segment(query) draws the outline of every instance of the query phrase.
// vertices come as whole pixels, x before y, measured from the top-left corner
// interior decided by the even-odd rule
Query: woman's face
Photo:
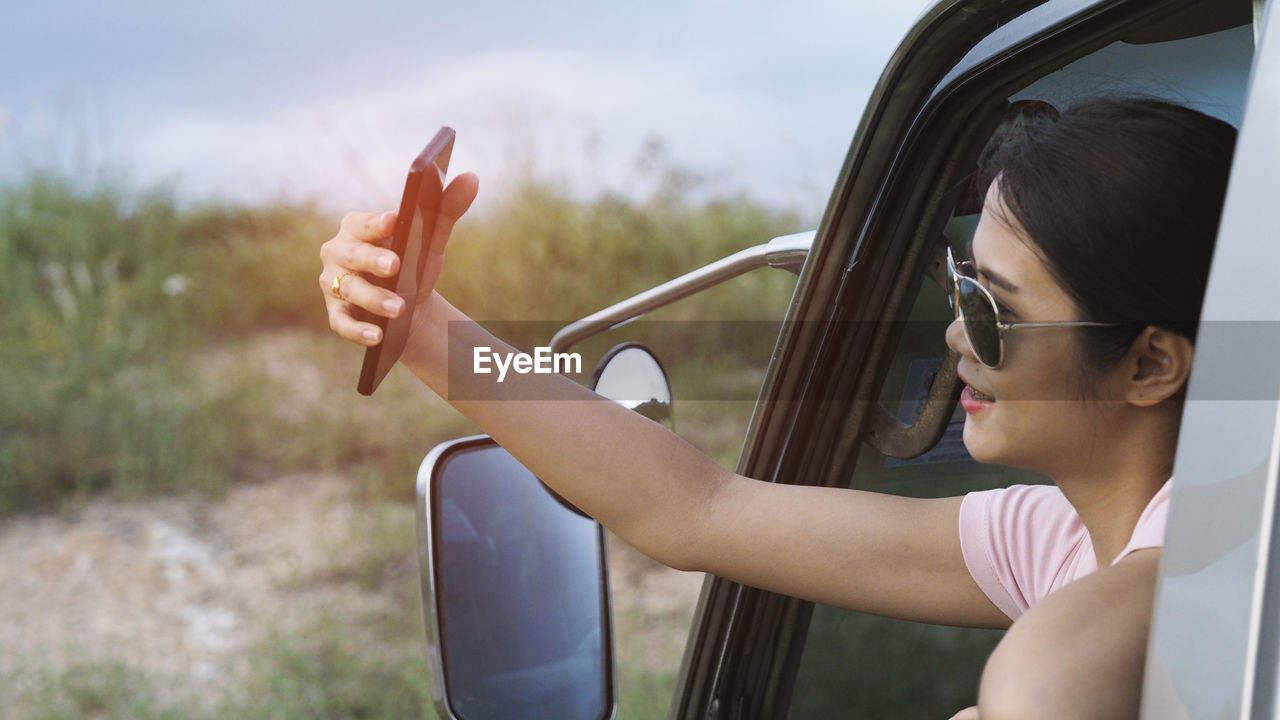
[[[1082,398],[1099,394],[1081,385],[1089,381],[1081,370],[1076,328],[1064,327],[1014,329],[1004,334],[1003,360],[997,369],[988,368],[975,358],[958,319],[946,329],[947,344],[961,355],[958,371],[966,386],[961,401],[967,414],[964,430],[964,443],[976,460],[1012,465],[1052,475],[1065,468],[1077,469],[1091,456],[1105,424],[1109,403],[1086,401]],[[973,241],[972,260],[980,283],[994,295],[1003,322],[1049,322],[1081,320],[1078,308],[1053,277],[999,197],[996,183],[991,184]]]

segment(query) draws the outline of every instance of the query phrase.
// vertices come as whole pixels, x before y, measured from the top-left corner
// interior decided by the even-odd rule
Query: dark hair
[[[1171,330],[1194,340],[1237,131],[1228,123],[1180,105],[1154,99],[1105,97],[1083,101],[1058,114],[1043,103],[1006,126],[984,154],[982,173],[987,182],[996,181],[1002,201],[1046,263],[1050,273],[1076,303],[1086,320],[1126,323],[1120,327],[1090,328],[1080,334],[1086,359],[1099,368],[1119,362],[1143,327],[1153,325]]]

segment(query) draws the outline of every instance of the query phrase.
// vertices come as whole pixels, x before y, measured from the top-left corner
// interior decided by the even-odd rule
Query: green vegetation
[[[28,703],[27,712],[31,720],[58,720],[76,718],[95,717],[107,720],[165,720],[189,717],[189,708],[184,708],[180,702],[162,702],[157,695],[154,687],[144,675],[118,662],[76,663],[55,676],[45,676]]]
[[[270,639],[254,654],[251,679],[238,690],[220,698],[198,697],[184,688],[162,694],[161,682],[116,661],[83,662],[42,678],[25,704],[25,716],[32,720],[78,720],[89,717],[105,720],[200,720],[232,717],[247,720],[315,720],[319,718],[422,718],[435,719],[425,660],[416,636],[397,639],[392,653],[373,653],[353,639],[337,620],[317,624],[309,641],[301,634]],[[624,664],[620,669],[619,718],[664,718],[667,712],[677,667],[661,674]]]
[[[803,230],[795,216],[771,212],[749,198],[738,196],[714,199],[695,205],[683,201],[684,192],[670,190],[637,202],[610,195],[591,202],[578,201],[550,186],[530,181],[517,186],[498,211],[463,228],[450,248],[449,263],[440,284],[442,293],[478,319],[545,320],[567,322],[726,255],[782,234]],[[675,306],[663,316],[668,320],[771,319],[780,317],[795,281],[784,274],[763,272],[746,275],[712,298],[700,296]]]
[[[410,381],[369,401],[352,392],[360,350],[329,337],[316,279],[318,245],[336,230],[337,221],[307,206],[181,208],[168,195],[107,188],[78,191],[59,178],[42,176],[0,191],[0,333],[10,340],[0,346],[0,511],[54,507],[100,490],[127,497],[158,492],[216,492],[231,482],[308,469],[355,469],[374,489],[402,483],[426,448],[468,427],[451,409],[423,411],[395,396],[415,392]],[[796,228],[796,220],[738,196],[691,205],[672,188],[639,202],[613,196],[581,201],[552,185],[530,181],[519,184],[492,213],[463,222],[451,250],[441,291],[478,318],[505,321],[518,344],[545,343],[558,325],[723,255]],[[662,316],[670,320],[779,318],[794,280],[782,273],[755,273],[736,282],[734,292],[711,292]],[[678,365],[702,350],[735,346],[700,323],[665,323],[663,361]]]
[[[317,718],[433,718],[425,659],[420,647],[401,639],[391,652],[374,653],[359,643],[341,621],[326,621],[295,635],[268,638],[253,656],[249,677],[239,689],[219,698],[198,697],[182,687],[163,693],[162,683],[116,661],[83,662],[43,678],[25,704],[26,716],[33,720],[69,720],[91,717],[107,720],[198,720],[231,717],[252,720],[311,720]]]
[[[250,476],[258,465],[288,458],[261,438],[272,430],[270,407],[281,399],[253,367],[214,377],[201,371],[202,360],[246,334],[304,324],[315,312],[299,294],[309,273],[298,253],[311,245],[323,226],[315,212],[302,208],[178,210],[172,200],[157,193],[134,196],[107,187],[79,194],[58,178],[38,177],[0,194],[0,332],[12,340],[0,346],[0,511],[56,505],[67,498],[102,489],[128,495],[162,491],[215,490],[234,478]]]

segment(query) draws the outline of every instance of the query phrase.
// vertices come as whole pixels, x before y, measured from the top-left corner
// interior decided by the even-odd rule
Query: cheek
[[[964,441],[971,455],[981,462],[1005,464],[1044,473],[1060,464],[1063,454],[1072,455],[1082,434],[1091,432],[1093,425],[1088,416],[1087,404],[1076,401],[1046,400],[1006,400],[975,416],[966,417]]]
[[[1080,350],[1073,335],[1064,328],[1041,328],[1006,334],[1004,363],[999,370],[990,374],[992,388],[998,398],[1032,401],[1081,401],[1094,397],[1100,380],[1082,363]]]
[[[1097,442],[1099,429],[1106,426],[1109,404],[1083,398],[1097,396],[1101,380],[1081,366],[1073,339],[1065,333],[1042,332],[1040,336],[1028,335],[1006,343],[1005,365],[982,376],[982,381],[998,399],[994,405],[966,419],[964,434],[965,444],[975,459],[1020,467],[1052,475],[1053,471],[1076,461]],[[948,327],[949,343],[953,329]]]

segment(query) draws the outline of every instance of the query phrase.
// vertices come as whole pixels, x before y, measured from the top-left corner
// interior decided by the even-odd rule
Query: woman
[[[1036,470],[1054,479],[1055,486],[1013,488],[944,499],[914,499],[850,490],[764,483],[730,473],[667,430],[557,375],[521,375],[498,386],[488,377],[447,371],[467,366],[474,346],[506,347],[433,291],[419,301],[403,363],[562,495],[643,552],[675,568],[708,572],[753,586],[866,612],[925,622],[1010,629],[985,668],[977,706],[958,715],[967,718],[1100,718],[1136,716],[1148,625],[1184,388],[1190,370],[1196,323],[1234,141],[1231,126],[1185,108],[1153,100],[1101,99],[1030,119],[985,162],[990,181],[969,262],[956,264],[952,278],[957,317],[946,332],[947,343],[960,354],[966,444],[974,458]],[[376,245],[392,232],[394,215],[347,215],[337,236],[323,246],[321,279],[333,331],[364,346],[379,343],[378,329],[353,317],[354,306],[389,317],[404,311],[401,299],[370,284],[361,274],[387,276],[396,270],[396,256]],[[447,188],[425,281],[432,288],[453,226],[477,194],[477,178],[465,173]]]

